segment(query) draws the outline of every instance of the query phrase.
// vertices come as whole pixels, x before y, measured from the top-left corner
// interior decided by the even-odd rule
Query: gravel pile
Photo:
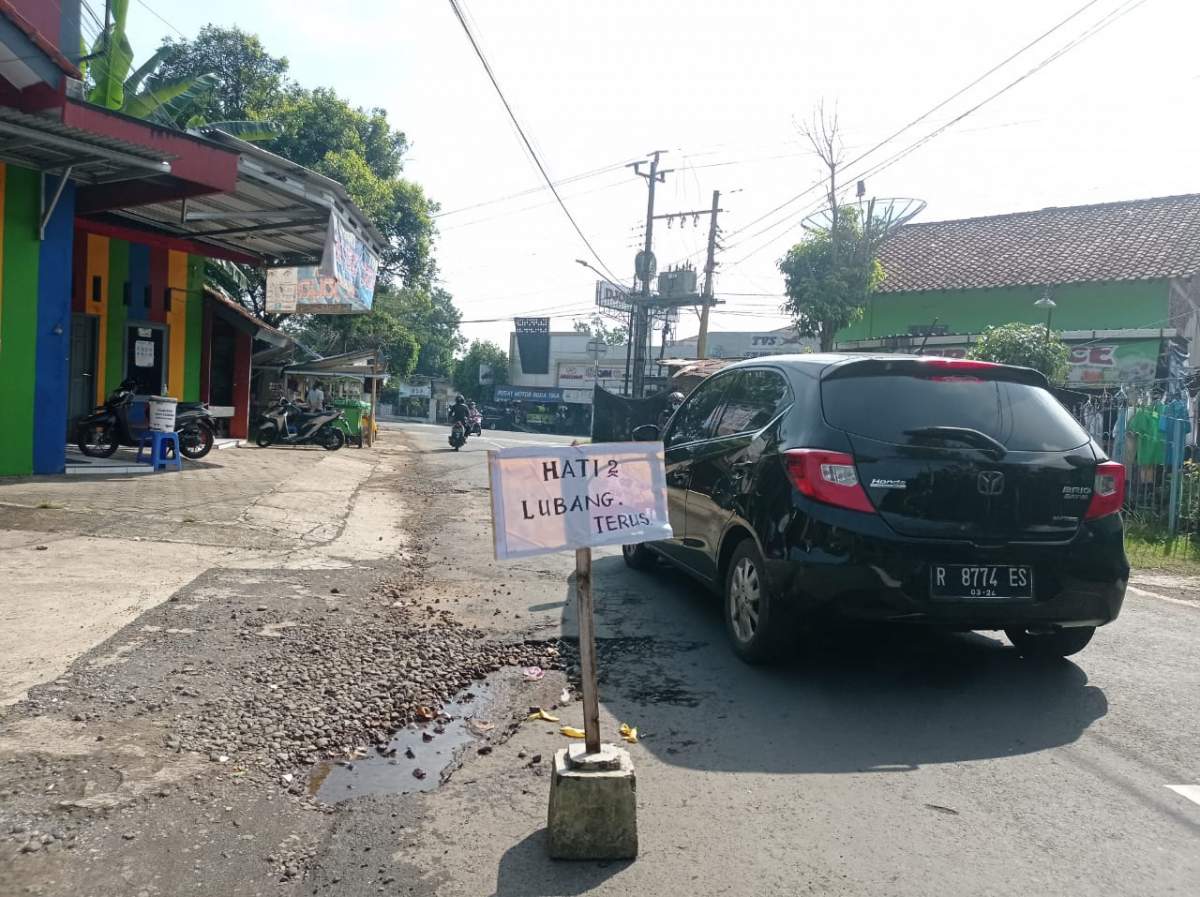
[[[542,642],[511,644],[486,641],[481,631],[462,627],[446,611],[407,603],[399,586],[383,586],[377,610],[367,616],[330,609],[319,620],[293,624],[264,613],[246,613],[241,623],[246,641],[258,647],[230,665],[228,693],[202,703],[177,717],[174,730],[163,738],[169,749],[201,751],[216,763],[251,763],[276,769],[310,765],[322,759],[361,756],[373,745],[386,744],[394,731],[414,721],[427,720],[438,714],[443,704],[475,682],[504,667],[540,666],[550,670],[560,666],[558,645]],[[299,792],[299,781],[289,789]]]

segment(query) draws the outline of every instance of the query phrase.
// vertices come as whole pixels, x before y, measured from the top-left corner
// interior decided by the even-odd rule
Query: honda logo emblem
[[[1002,494],[1005,487],[1005,476],[1003,472],[997,471],[984,471],[979,473],[977,481],[977,486],[979,493],[988,496],[993,496]]]

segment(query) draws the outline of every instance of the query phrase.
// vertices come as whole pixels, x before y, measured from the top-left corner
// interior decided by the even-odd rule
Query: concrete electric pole
[[[655,194],[656,184],[664,181],[669,170],[660,171],[658,167],[662,151],[654,151],[651,155],[648,174],[640,169],[647,161],[641,161],[630,164],[636,175],[646,178],[648,186],[648,198],[643,251],[639,253],[635,262],[635,273],[642,282],[641,296],[630,296],[632,305],[630,343],[632,354],[632,397],[643,398],[650,332],[649,313],[651,286],[656,270],[656,261],[652,252]]]
[[[702,306],[699,332],[698,336],[696,358],[701,359],[707,358],[707,343],[710,309],[714,301],[714,292],[713,279],[715,271],[715,258],[718,214],[721,210],[719,208],[720,191],[713,190],[711,209],[704,282],[702,293]]]

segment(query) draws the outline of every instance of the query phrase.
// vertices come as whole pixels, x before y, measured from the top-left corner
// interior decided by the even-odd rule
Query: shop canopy
[[[151,203],[118,211],[121,217],[179,236],[258,258],[267,267],[320,265],[333,219],[378,257],[387,242],[356,206],[340,183],[212,127],[194,133],[212,144],[237,153],[237,178],[230,190],[177,200]]]

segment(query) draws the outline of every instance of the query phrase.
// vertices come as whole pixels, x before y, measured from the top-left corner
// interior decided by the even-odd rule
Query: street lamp
[[[1034,305],[1039,308],[1043,308],[1047,310],[1046,330],[1046,341],[1050,341],[1050,330],[1053,311],[1056,307],[1056,302],[1050,297],[1048,287],[1043,297],[1035,301]]]

